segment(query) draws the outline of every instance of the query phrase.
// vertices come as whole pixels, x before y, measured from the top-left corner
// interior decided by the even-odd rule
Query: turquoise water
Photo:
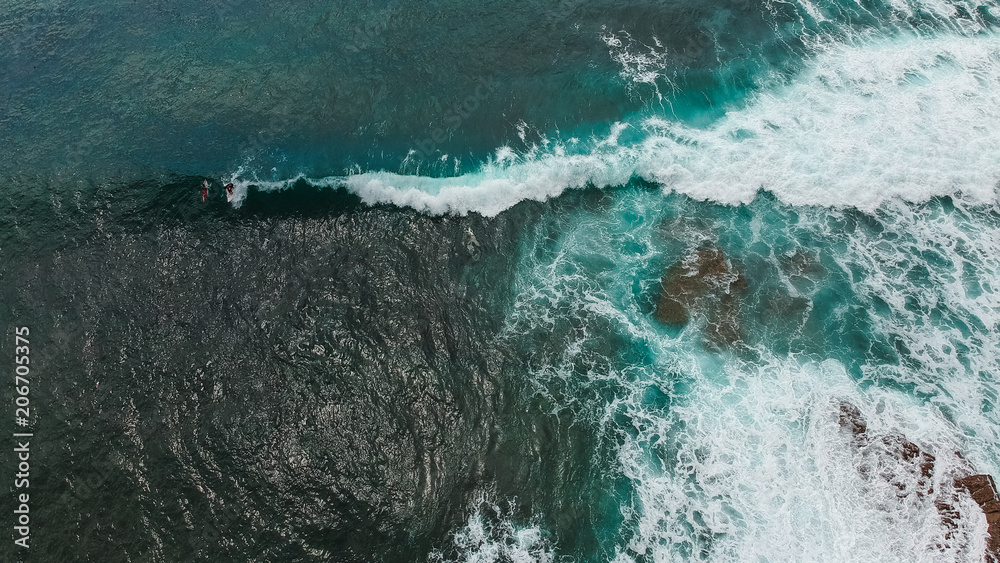
[[[5,546],[11,560],[208,561],[984,561],[987,524],[975,502],[954,492],[953,478],[970,472],[1000,475],[997,375],[1000,371],[1000,50],[995,5],[960,2],[652,2],[636,5],[570,0],[542,6],[507,2],[175,2],[168,5],[19,1],[0,7],[0,138],[2,315],[10,327],[30,325],[34,341],[33,548]],[[952,526],[942,521],[942,501],[960,513]],[[928,471],[909,450],[935,457]],[[227,203],[221,186],[232,182],[236,198]]]
[[[929,499],[901,493],[895,484],[860,477],[858,468],[872,452],[856,452],[836,421],[841,401],[859,406],[872,433],[903,433],[937,451],[937,480],[963,464],[952,452],[960,451],[978,468],[994,466],[993,380],[996,364],[996,304],[968,277],[969,259],[976,255],[995,265],[997,210],[966,207],[947,197],[916,205],[896,204],[872,215],[813,207],[789,208],[763,195],[747,206],[711,205],[646,188],[616,192],[589,209],[579,201],[557,210],[550,224],[540,226],[521,266],[511,332],[545,344],[529,346],[530,380],[543,414],[589,427],[600,443],[593,455],[617,470],[603,476],[610,500],[594,498],[606,511],[599,522],[612,524],[603,557],[624,560],[799,560],[977,559],[967,551],[926,552],[942,532]],[[666,265],[689,256],[704,241],[717,246],[748,281],[727,309],[727,295],[707,295],[684,328],[663,327],[652,315]],[[627,476],[631,485],[625,493],[615,489],[614,474]],[[890,459],[880,459],[884,472],[907,474]],[[735,336],[721,340],[715,327],[728,322]]]

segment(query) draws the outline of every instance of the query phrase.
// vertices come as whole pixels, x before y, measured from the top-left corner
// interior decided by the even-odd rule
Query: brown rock
[[[689,317],[687,310],[677,299],[664,295],[659,302],[656,311],[656,317],[659,322],[669,325],[682,326],[688,323]]]
[[[988,526],[989,539],[986,556],[989,561],[1000,562],[1000,499],[992,476],[984,474],[963,476],[954,480],[955,490],[963,490],[969,493],[984,512]],[[914,464],[918,467],[922,478],[918,481],[921,490],[933,476],[936,459],[934,455],[923,451],[914,443],[909,441],[901,434],[888,434],[873,443],[884,446],[884,453]],[[934,500],[934,504],[946,529],[944,539],[948,541],[944,544],[939,544],[938,548],[944,549],[955,537],[961,515],[956,507],[957,498],[952,495],[944,498],[940,496]],[[858,408],[848,403],[841,403],[839,415],[840,427],[851,430],[856,446],[868,445],[867,427]],[[862,475],[868,475],[867,465],[863,465],[858,468]],[[933,487],[929,487],[926,492],[918,489],[917,494],[921,496],[927,493],[933,493]],[[960,453],[955,452],[957,459],[964,460]],[[892,475],[882,475],[889,479],[893,479]],[[896,483],[900,488],[904,488],[902,484]]]
[[[920,470],[922,476],[926,478],[931,478],[933,475],[934,466],[936,459],[933,455],[922,451],[921,456]]]
[[[974,491],[970,491],[970,495],[976,503],[983,507],[987,503],[995,499],[996,493],[994,490],[988,487],[984,487]]]
[[[967,491],[980,507],[986,516],[990,538],[988,546],[988,555],[991,561],[1000,560],[1000,498],[997,494],[995,483],[991,475],[979,474],[955,479],[954,483],[956,488]]]
[[[987,474],[977,474],[955,479],[955,483],[956,487],[965,489],[970,491],[986,487],[995,488],[993,480],[991,476]]]
[[[990,561],[997,561],[998,557],[1000,557],[1000,526],[989,526],[989,533],[990,539],[988,543],[988,555],[990,555]]]
[[[935,506],[941,516],[942,522],[947,527],[951,529],[957,528],[957,522],[961,515],[952,502],[954,499],[947,500],[939,498],[935,500]]]
[[[746,290],[747,284],[745,277],[734,269],[719,247],[712,245],[704,245],[669,267],[661,280],[662,292],[656,307],[655,318],[664,325],[683,326],[691,320],[689,311],[695,308],[702,309],[708,317],[706,335],[710,342],[721,345],[729,345],[742,340],[739,309],[734,297],[738,293]]]
[[[907,461],[913,461],[921,454],[920,448],[915,444],[907,440],[901,435],[897,437],[900,444],[900,454],[902,458]]]
[[[863,419],[859,410],[856,406],[848,403],[840,403],[839,423],[841,427],[850,430],[854,436],[856,440],[864,438],[867,431],[867,426]]]
[[[720,347],[725,347],[744,340],[738,318],[738,313],[733,311],[731,307],[724,307],[722,311],[706,327],[705,333],[708,340],[711,344]]]
[[[972,475],[954,480],[956,488],[961,488],[967,490],[976,502],[981,505],[990,500],[993,500],[996,496],[996,485],[991,475],[981,474],[979,475]]]
[[[738,273],[736,279],[730,283],[729,288],[729,293],[741,292],[745,291],[749,286],[744,275],[742,273]]]

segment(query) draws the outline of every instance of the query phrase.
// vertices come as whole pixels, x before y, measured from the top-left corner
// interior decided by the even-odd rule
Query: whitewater
[[[47,456],[40,479],[37,552],[50,559],[506,562],[991,562],[993,518],[959,483],[968,475],[1000,475],[1000,44],[996,4],[926,0],[653,2],[634,5],[568,0],[549,8],[502,2],[241,3],[188,1],[127,11],[119,0],[38,7],[28,0],[0,10],[8,104],[0,110],[0,136],[9,152],[0,164],[4,313],[37,333],[39,444]],[[220,188],[230,182],[237,196],[227,203]]]
[[[621,186],[635,176],[697,199],[730,204],[748,203],[761,191],[769,191],[789,205],[850,206],[872,212],[888,200],[922,201],[937,195],[961,194],[976,204],[996,201],[1000,169],[1000,131],[993,124],[1000,122],[1000,40],[990,32],[975,36],[875,38],[849,45],[817,38],[810,47],[816,54],[804,70],[791,77],[764,76],[760,91],[707,127],[694,127],[665,118],[665,108],[649,111],[583,139],[544,138],[521,152],[503,146],[476,172],[453,177],[414,176],[382,171],[306,180],[315,186],[347,188],[368,204],[389,203],[435,214],[474,212],[491,217],[523,200],[543,201],[571,188]],[[259,181],[242,169],[231,176],[244,190],[252,184],[264,190],[285,189],[304,177],[281,181]],[[619,140],[625,130],[638,141],[627,143]]]
[[[501,146],[473,172],[422,175],[360,170],[349,175],[261,182],[242,169],[232,176],[244,195],[249,186],[266,191],[289,189],[300,181],[321,188],[344,188],[369,205],[390,204],[434,215],[498,215],[524,201],[546,202],[571,190],[598,188],[616,195],[599,211],[562,208],[556,243],[542,227],[521,254],[507,339],[543,331],[563,335],[562,352],[545,355],[528,377],[555,414],[583,420],[599,440],[611,443],[607,465],[633,485],[632,494],[613,494],[621,515],[612,561],[987,561],[987,521],[970,498],[957,496],[958,528],[943,523],[939,503],[955,490],[950,480],[973,471],[996,474],[1000,460],[992,450],[1000,431],[994,411],[1000,356],[996,336],[1000,326],[1000,224],[997,219],[1000,163],[1000,37],[971,24],[936,33],[872,32],[807,36],[802,69],[759,74],[751,92],[708,119],[678,119],[671,103],[678,88],[665,64],[669,54],[661,43],[639,44],[625,31],[601,37],[647,107],[602,131],[542,134],[527,142],[522,122],[520,148]],[[667,331],[650,317],[649,294],[659,282],[649,267],[709,240],[759,276],[756,293],[738,306],[746,317],[737,349],[721,348],[706,335],[713,320],[699,313],[679,332]],[[489,494],[474,502],[467,526],[454,532],[449,550],[464,561],[557,561],[560,547],[543,525],[525,525],[502,508],[506,500]],[[936,457],[930,486],[892,448],[914,442]],[[608,359],[607,331],[647,351],[647,364]],[[814,334],[863,316],[857,343],[818,343]],[[844,433],[844,409],[856,409],[874,442],[860,447]],[[804,256],[818,265],[802,272],[788,265]],[[844,229],[858,211],[872,225]],[[442,153],[435,169],[448,171],[455,159]],[[714,71],[720,77],[733,72],[725,63]],[[805,10],[821,21],[814,5],[803,3]],[[697,229],[681,219],[700,217]]]

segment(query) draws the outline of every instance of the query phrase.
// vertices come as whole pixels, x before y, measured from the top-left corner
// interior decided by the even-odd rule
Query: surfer
[[[225,186],[225,188],[227,195],[227,199],[230,200],[233,198],[234,194],[234,186],[231,182]]]
[[[208,194],[208,183],[207,179],[203,180],[202,189],[202,200],[203,202],[207,200]]]

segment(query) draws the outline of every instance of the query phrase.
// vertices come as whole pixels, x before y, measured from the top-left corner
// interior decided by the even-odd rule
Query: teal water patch
[[[383,170],[439,176],[474,172],[498,147],[508,145],[523,153],[534,142],[521,134],[525,125],[555,139],[557,130],[585,137],[639,111],[657,110],[658,115],[699,127],[710,125],[763,89],[793,78],[829,43],[851,44],[904,34],[976,36],[993,29],[992,5],[943,2],[877,3],[863,6],[850,2],[721,2],[710,5],[626,6],[603,2],[562,2],[550,7],[497,4],[474,8],[448,1],[414,4],[408,0],[393,0],[348,7],[312,1],[276,9],[271,4],[218,0],[139,8],[111,0],[84,6],[57,1],[8,3],[3,9],[2,37],[5,104],[0,115],[0,133],[12,151],[0,172],[75,175],[100,182],[124,167],[219,177],[244,165],[263,179],[289,178],[301,173],[316,176]]]
[[[997,210],[948,198],[886,207],[875,214],[811,207],[789,207],[764,194],[746,206],[713,205],[634,183],[614,191],[585,190],[566,194],[548,206],[524,244],[506,333],[524,360],[527,419],[558,441],[537,443],[568,465],[546,470],[586,481],[584,497],[562,480],[554,487],[574,508],[538,502],[526,520],[550,535],[555,552],[587,560],[751,560],[755,557],[858,561],[871,559],[932,561],[941,556],[926,540],[946,534],[931,498],[902,495],[892,482],[913,474],[903,459],[879,458],[894,477],[885,482],[865,475],[872,451],[855,452],[837,422],[840,404],[857,405],[867,418],[870,435],[903,436],[938,456],[937,487],[967,463],[951,453],[959,450],[981,471],[995,471],[998,458],[988,442],[996,432],[994,380],[1000,354],[989,336],[998,322],[996,293],[980,293],[984,279],[962,280],[970,270],[996,272]],[[658,310],[671,287],[688,314],[681,327],[660,322]],[[531,454],[510,455],[504,470],[530,483]],[[520,497],[527,492],[502,479],[498,494]],[[705,278],[705,285],[674,279],[676,275]],[[744,278],[714,289],[709,281]],[[972,547],[951,544],[957,557]]]

